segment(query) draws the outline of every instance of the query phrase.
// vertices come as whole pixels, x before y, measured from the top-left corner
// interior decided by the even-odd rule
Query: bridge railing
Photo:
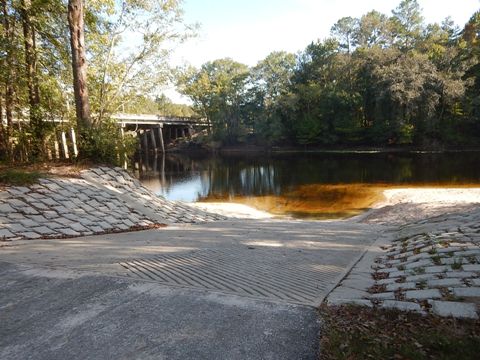
[[[175,125],[196,125],[207,126],[208,124],[207,120],[202,118],[183,117],[171,116],[154,115],[140,114],[126,114],[123,113],[119,114],[112,115],[112,119],[123,125],[133,124],[134,125],[138,124],[141,125],[154,125],[158,124]]]
[[[112,119],[116,121],[120,125],[158,125],[163,124],[170,125],[203,126],[208,126],[207,120],[203,118],[167,116],[148,114],[133,114],[119,113],[111,116]],[[64,119],[60,118],[49,118],[44,120],[47,122],[62,123],[68,122]],[[21,119],[13,119],[14,123],[29,123],[28,115],[23,118]],[[7,125],[6,115],[4,114],[2,121],[5,126]]]

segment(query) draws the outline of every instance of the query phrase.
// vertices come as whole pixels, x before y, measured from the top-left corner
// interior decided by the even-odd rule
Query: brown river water
[[[142,183],[160,195],[172,200],[212,202],[233,202],[245,204],[274,214],[316,219],[343,218],[361,213],[383,198],[382,191],[391,188],[422,187],[480,187],[480,151],[431,153],[423,152],[341,152],[260,154],[256,153],[239,153],[218,155],[210,154],[169,154],[139,158],[135,165]]]

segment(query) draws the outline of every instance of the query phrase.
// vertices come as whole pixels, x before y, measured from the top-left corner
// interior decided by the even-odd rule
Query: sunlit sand
[[[480,203],[480,186],[475,187],[465,186],[451,188],[439,186],[406,187],[381,185],[348,184],[350,185],[308,185],[280,196],[234,197],[226,199],[218,199],[214,202],[205,201],[191,204],[199,208],[224,215],[240,218],[264,219],[281,216],[309,219],[340,219],[351,218],[379,222],[383,220],[387,222],[394,221],[407,217],[413,219],[437,215],[443,212],[450,212]]]

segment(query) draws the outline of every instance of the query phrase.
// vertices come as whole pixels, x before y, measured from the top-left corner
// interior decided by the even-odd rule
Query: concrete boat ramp
[[[21,240],[0,243],[0,359],[315,359],[318,354],[318,342],[321,326],[316,307],[348,271],[368,246],[374,242],[384,228],[379,225],[331,222],[267,220],[229,220],[198,224],[179,224],[152,230],[62,239]]]

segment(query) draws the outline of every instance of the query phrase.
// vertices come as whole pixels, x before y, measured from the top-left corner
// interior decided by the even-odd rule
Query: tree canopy
[[[77,126],[75,119],[80,118],[78,129],[82,140],[88,141],[90,134],[106,131],[105,139],[114,139],[118,136],[109,132],[115,128],[108,124],[111,115],[126,108],[138,108],[145,99],[151,103],[160,95],[162,87],[169,81],[171,73],[168,59],[173,48],[195,33],[196,26],[187,24],[183,20],[180,0],[110,0],[106,1],[56,0],[1,0],[0,6],[0,118],[6,121],[0,121],[0,157],[23,161],[45,158],[48,145],[60,130]],[[79,106],[78,101],[74,101],[81,89],[82,95],[82,111],[78,112]],[[169,111],[188,113],[187,109],[179,110],[169,105]],[[111,143],[112,153],[117,144]],[[160,113],[160,103],[156,108]]]
[[[250,67],[227,58],[208,62],[199,68],[188,67],[175,72],[179,91],[191,99],[194,107],[174,105],[158,91],[173,77],[168,58],[173,47],[194,34],[197,26],[184,24],[180,0],[94,0],[86,2],[75,0],[0,0],[0,157],[23,161],[45,158],[45,150],[58,131],[77,126],[75,119],[85,117],[78,128],[86,149],[93,143],[89,153],[95,155],[95,143],[101,134],[111,149],[118,147],[116,129],[109,120],[112,114],[122,111],[205,117],[211,124],[211,139],[230,145],[247,141],[270,145],[357,146],[388,146],[408,145],[426,147],[477,146],[480,136],[480,12],[474,13],[468,22],[459,27],[448,18],[441,23],[426,24],[417,0],[402,0],[389,15],[373,10],[358,18],[344,17],[333,24],[330,38],[314,41],[296,55],[281,51],[273,52],[255,66]],[[70,5],[81,5],[83,12],[73,25]],[[82,88],[84,112],[78,112],[78,104],[73,101]],[[81,27],[85,38],[73,39]],[[84,52],[75,54],[75,45]]]
[[[417,0],[402,0],[389,16],[373,10],[358,18],[346,17],[339,20],[332,26],[330,38],[312,42],[306,49],[295,55],[276,51],[250,69],[231,60],[220,60],[207,63],[200,69],[187,69],[179,79],[179,90],[191,98],[197,110],[212,121],[215,136],[229,143],[245,141],[245,134],[260,144],[335,146],[388,146],[411,145],[424,147],[475,146],[480,139],[480,53],[479,49],[480,17],[479,12],[475,13],[464,27],[457,27],[448,17],[440,24],[426,24]],[[222,129],[227,128],[234,117],[235,131],[225,134]],[[241,70],[237,72],[219,64],[227,64]]]

